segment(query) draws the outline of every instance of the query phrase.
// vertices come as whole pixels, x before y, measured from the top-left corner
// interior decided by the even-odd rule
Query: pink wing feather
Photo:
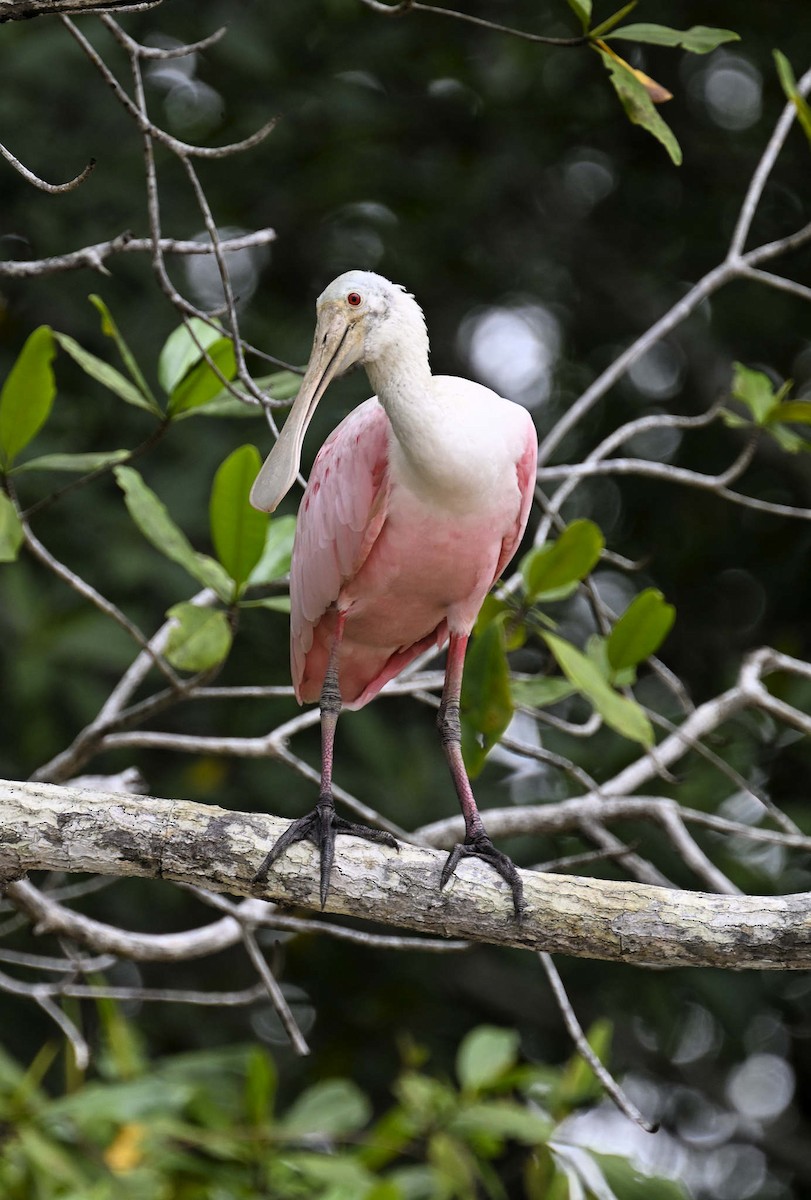
[[[387,519],[390,484],[388,471],[390,423],[382,407],[374,397],[351,412],[325,442],[316,458],[300,509],[291,567],[291,669],[297,699],[307,702],[318,698],[323,681],[336,618],[334,607],[344,586],[358,574],[380,535]],[[355,646],[343,690],[346,707],[358,708],[374,696],[388,679],[395,677],[416,655],[433,644],[441,647],[448,635],[448,622],[439,615],[436,625],[411,644],[392,645],[382,656],[366,656]],[[534,490],[538,440],[531,420],[526,413],[527,430],[523,450],[514,467],[521,501],[513,526],[502,540],[495,571],[487,587],[493,584],[515,553],[526,526]],[[349,652],[349,628],[343,646]]]
[[[527,524],[536,484],[538,443],[536,430],[531,419],[527,413],[527,429],[524,449],[520,458],[516,464],[516,470],[519,490],[521,495],[521,506],[517,522],[509,537],[503,540],[498,563],[491,585],[495,583],[517,550]]]
[[[301,701],[306,659],[313,645],[314,630],[339,595],[342,585],[358,572],[377,538],[385,518],[388,487],[389,421],[381,405],[374,397],[353,410],[331,434],[318,452],[299,512],[291,569],[291,668],[297,698]],[[320,670],[314,663],[308,674],[316,677]]]

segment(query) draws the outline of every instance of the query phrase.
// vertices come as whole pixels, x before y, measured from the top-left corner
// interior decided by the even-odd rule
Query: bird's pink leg
[[[323,909],[327,899],[337,833],[345,833],[398,848],[391,834],[349,822],[335,813],[332,785],[333,755],[336,728],[342,705],[339,676],[339,653],[347,615],[339,611],[320,699],[322,746],[322,766],[319,796],[316,807],[310,814],[293,822],[277,840],[254,876],[254,883],[264,882],[272,865],[286,849],[297,841],[310,840],[320,850],[320,900]]]
[[[449,854],[442,872],[440,887],[444,888],[463,856],[475,856],[492,865],[511,887],[516,916],[520,921],[525,908],[522,883],[517,870],[511,859],[495,848],[485,830],[464,764],[461,748],[460,698],[465,655],[469,635],[450,633],[445,680],[437,722],[443,746],[463,813],[466,832],[464,842],[456,845]]]

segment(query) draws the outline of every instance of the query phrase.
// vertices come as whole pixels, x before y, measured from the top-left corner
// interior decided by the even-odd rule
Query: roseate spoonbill
[[[296,480],[306,428],[331,379],[362,362],[376,395],[353,410],[328,437],[317,456],[300,506],[291,567],[291,664],[295,692],[300,703],[321,699],[322,769],[319,802],[312,813],[296,821],[277,840],[254,878],[261,882],[282,852],[297,840],[310,839],[321,853],[320,898],[326,901],[337,832],[397,846],[390,834],[350,823],[336,814],[332,790],[334,732],[340,708],[359,709],[423,650],[449,642],[445,680],[438,718],[440,735],[465,820],[466,837],[447,857],[439,885],[444,887],[463,856],[475,856],[490,864],[509,883],[519,920],[524,906],[521,881],[512,861],[492,845],[481,819],[461,755],[459,704],[464,658],[468,639],[484,597],[516,551],[527,521],[535,481],[537,434],[526,410],[474,382],[430,373],[428,339],[422,311],[405,289],[372,272],[354,270],[341,275],[319,296],[313,349],[300,390],[280,436],[252,486],[251,501],[256,508],[272,512]]]

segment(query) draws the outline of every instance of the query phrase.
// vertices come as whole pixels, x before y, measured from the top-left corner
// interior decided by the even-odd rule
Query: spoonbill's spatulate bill
[[[464,816],[467,836],[449,853],[439,885],[444,887],[463,855],[477,856],[492,865],[510,885],[518,917],[524,905],[521,881],[512,860],[494,847],[485,831],[461,756],[459,707],[463,665],[468,639],[484,597],[514,554],[527,522],[535,482],[537,434],[526,410],[472,381],[430,374],[425,318],[412,296],[375,273],[350,270],[331,283],[317,301],[317,324],[311,356],[300,391],[276,444],[257,477],[250,500],[258,508],[272,512],[296,480],[305,431],[332,378],[362,362],[376,395],[352,411],[326,440],[317,457],[300,507],[291,568],[291,664],[296,695],[301,703],[321,699],[322,771],[318,803],[313,813],[292,823],[271,849],[255,878],[261,882],[281,853],[297,840],[311,839],[321,851],[321,903],[326,901],[337,832],[397,846],[390,834],[347,822],[336,814],[332,792],[332,764],[335,727],[341,707],[360,708],[422,651],[448,642],[446,674],[438,720],[441,738]]]

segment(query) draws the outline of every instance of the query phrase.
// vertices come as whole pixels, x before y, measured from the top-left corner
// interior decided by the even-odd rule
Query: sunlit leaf
[[[811,106],[798,90],[793,70],[789,61],[778,49],[773,51],[778,76],[782,87],[787,97],[794,105],[798,120],[807,137],[811,143]]]
[[[32,332],[25,342],[0,391],[0,461],[8,468],[20,452],[32,440],[48,418],[57,391],[52,366],[55,350],[52,330],[47,326],[40,326]]]
[[[371,1118],[371,1107],[364,1093],[349,1079],[329,1079],[314,1085],[301,1094],[278,1124],[280,1131],[288,1137],[295,1136],[319,1135],[323,1137],[347,1135],[358,1132]]]
[[[57,333],[54,336],[61,349],[69,355],[81,368],[85,373],[128,404],[148,411],[158,415],[160,411],[155,403],[149,399],[129,380],[110,364],[94,355],[85,349],[69,335]]]
[[[590,702],[606,724],[631,740],[650,746],[654,742],[653,732],[649,719],[637,703],[621,695],[612,688],[594,662],[575,647],[556,635],[544,632],[543,636],[564,674]]]
[[[197,672],[207,670],[221,663],[226,657],[231,647],[232,633],[225,613],[220,610],[182,602],[169,609],[167,615],[173,619],[164,653],[170,664],[180,670]]]
[[[260,559],[250,575],[250,583],[254,585],[270,583],[289,573],[292,550],[296,527],[296,518],[290,514],[271,518],[267,531],[265,545]]]
[[[604,545],[604,538],[598,526],[589,520],[579,519],[568,525],[554,542],[535,548],[526,555],[520,565],[528,602],[559,597],[568,593],[591,571],[598,561]]]
[[[799,399],[778,404],[768,415],[768,424],[774,422],[811,424],[811,401]]]
[[[193,317],[173,330],[165,342],[159,354],[158,367],[158,379],[165,392],[170,395],[179,383],[194,365],[200,361],[203,351],[208,349],[215,342],[223,338],[222,325],[216,321],[209,322]]]
[[[237,368],[233,341],[229,338],[219,338],[207,347],[207,358],[203,358],[184,375],[170,394],[168,410],[171,415],[203,407],[223,391],[223,379],[231,381]]]
[[[740,40],[740,36],[734,31],[698,25],[683,31],[656,24],[637,23],[613,29],[608,36],[633,42],[678,47],[696,54],[707,54],[722,44]]]
[[[641,126],[663,144],[675,165],[680,165],[682,160],[682,152],[675,135],[657,111],[647,89],[631,68],[606,48],[597,47],[609,74],[611,82],[630,121]]]
[[[128,458],[131,452],[125,449],[120,450],[78,453],[55,453],[41,456],[22,463],[14,468],[13,474],[29,471],[61,471],[81,474],[119,463]]]
[[[263,556],[269,520],[268,514],[255,510],[249,502],[250,490],[262,464],[258,449],[249,444],[238,448],[227,457],[217,471],[212,487],[209,512],[212,541],[219,560],[234,580],[237,589],[241,588]]]
[[[101,329],[103,334],[114,341],[123,362],[136,386],[155,411],[159,411],[160,407],[155,399],[141,370],[133,354],[118,327],[108,307],[102,298],[96,294],[91,294],[88,298],[101,316]]]
[[[517,1030],[488,1026],[479,1026],[466,1035],[459,1047],[456,1058],[456,1073],[462,1088],[468,1091],[477,1091],[492,1085],[516,1064],[520,1040]]]
[[[113,469],[118,483],[124,493],[126,505],[135,523],[152,545],[168,558],[180,565],[194,578],[206,586],[212,588],[225,602],[230,602],[233,591],[233,584],[229,575],[218,562],[206,555],[194,550],[185,535],[174,522],[163,504],[145,483],[139,473],[130,467],[120,466]]]
[[[765,373],[748,368],[736,361],[733,365],[732,395],[747,408],[758,425],[763,425],[778,402],[772,382]]]
[[[655,588],[649,588],[637,595],[616,623],[606,642],[608,660],[612,669],[618,671],[633,667],[644,661],[658,649],[670,630],[675,618],[675,608],[665,601],[663,594]]]
[[[10,498],[4,491],[0,491],[0,563],[15,561],[24,537],[22,525],[14,505]]]
[[[482,633],[471,640],[466,658],[461,696],[462,747],[465,764],[469,775],[473,778],[482,769],[487,755],[506,729],[512,717],[514,708],[510,693],[510,680],[505,645],[503,622],[497,621],[487,626]]]

